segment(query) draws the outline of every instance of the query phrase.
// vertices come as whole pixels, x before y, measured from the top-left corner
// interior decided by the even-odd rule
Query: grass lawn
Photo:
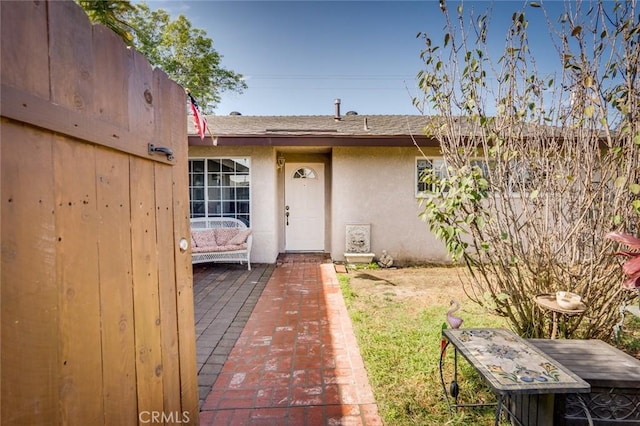
[[[451,299],[458,300],[462,306],[456,314],[464,319],[463,327],[508,327],[505,321],[467,300],[462,289],[459,268],[430,267],[425,268],[375,269],[352,270],[347,274],[338,274],[347,307],[352,320],[360,349],[383,421],[388,425],[492,425],[494,421],[494,408],[462,408],[449,414],[440,379],[439,368],[441,331]],[[469,365],[463,359],[459,365],[460,403],[495,402],[494,395]],[[632,327],[626,327],[622,342],[631,354],[640,347],[640,327],[633,326],[635,319],[628,319]],[[450,348],[445,359],[445,382],[449,384],[453,371],[453,352]],[[638,333],[628,333],[627,328],[638,331]]]

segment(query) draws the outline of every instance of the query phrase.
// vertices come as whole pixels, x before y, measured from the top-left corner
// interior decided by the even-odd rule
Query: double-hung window
[[[430,192],[434,192],[436,188],[434,183],[430,183],[424,182],[424,174],[432,170],[436,179],[446,179],[449,175],[447,164],[443,158],[434,158],[416,157],[416,197],[420,197]],[[489,166],[486,161],[479,159],[472,159],[470,162],[471,167],[479,167],[484,177],[488,179],[489,173]],[[442,190],[447,192],[447,187]]]
[[[189,174],[190,214],[191,218],[202,217],[230,217],[240,219],[250,227],[250,158],[244,157],[231,157],[227,158],[215,158],[189,159]]]
[[[444,159],[440,158],[430,158],[418,157],[416,160],[416,196],[419,197],[429,192],[433,192],[435,188],[434,184],[430,183],[424,182],[424,176],[427,171],[433,170],[436,177],[441,179],[447,177],[447,168]]]
[[[540,186],[544,183],[547,177],[546,168],[532,163],[528,163],[521,161],[513,161],[508,164],[507,176],[508,178],[509,191],[512,195],[517,196],[527,195],[536,190],[540,190]]]

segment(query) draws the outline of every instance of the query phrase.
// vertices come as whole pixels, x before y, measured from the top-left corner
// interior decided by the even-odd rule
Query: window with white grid
[[[191,218],[200,217],[230,217],[240,219],[250,227],[250,158],[244,157],[231,157],[227,158],[213,158],[189,159],[189,179],[190,213]]]

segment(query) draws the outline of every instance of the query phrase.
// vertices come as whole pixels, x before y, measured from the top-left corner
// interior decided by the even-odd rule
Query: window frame
[[[419,170],[418,165],[420,161],[430,161],[432,166],[431,169],[433,169],[433,165],[437,162],[441,163],[439,167],[441,170],[444,169],[444,172],[447,173],[447,166],[446,162],[443,157],[439,157],[431,156],[433,157],[416,156],[414,163],[414,190],[416,198],[423,198],[428,194],[433,192],[433,186],[430,191],[429,189],[421,190],[420,187],[422,185],[428,185],[420,180],[423,171],[427,168]]]
[[[440,169],[440,176],[448,176],[448,165],[443,157],[432,156],[428,157],[420,156],[416,156],[414,164],[414,174],[415,196],[417,198],[423,198],[433,192],[433,187],[429,190],[420,190],[420,184],[427,185],[420,181],[420,175],[423,171],[418,169],[418,162],[421,160],[431,161],[432,165],[437,162],[441,163],[439,167]],[[475,157],[470,160],[471,166],[479,166],[487,179],[486,172],[487,174],[489,166],[485,159],[480,157]]]
[[[240,219],[250,227],[252,220],[252,202],[251,198],[252,166],[251,156],[214,156],[210,157],[188,157],[189,209],[190,218],[209,217],[228,217]],[[224,171],[224,163],[233,162],[233,171]],[[197,202],[203,206],[203,212],[197,211],[194,207]],[[212,165],[211,161],[217,162],[219,166],[218,170],[210,169]],[[196,162],[203,162],[202,171],[196,170]],[[246,173],[238,170],[238,163],[248,169]],[[196,191],[201,191],[202,198],[195,198]],[[220,184],[213,184],[212,179],[218,180]],[[218,209],[213,211],[216,203],[218,204]],[[242,189],[242,196],[237,189]],[[202,182],[196,179],[201,176]]]

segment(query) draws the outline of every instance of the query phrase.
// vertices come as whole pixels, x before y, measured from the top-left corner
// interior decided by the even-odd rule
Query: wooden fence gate
[[[101,25],[92,26],[81,8],[72,1],[1,1],[1,116],[0,149],[1,183],[1,424],[24,424],[117,425],[159,423],[198,424],[198,407],[191,266],[189,250],[186,103],[184,90],[150,65],[137,51],[126,48],[116,35]],[[168,149],[150,153],[149,144]]]

